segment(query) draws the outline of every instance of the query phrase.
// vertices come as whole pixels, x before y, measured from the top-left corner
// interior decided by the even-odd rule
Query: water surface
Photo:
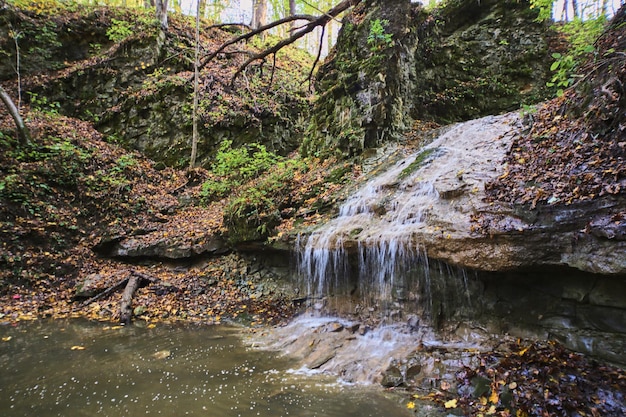
[[[193,326],[120,327],[80,320],[40,321],[0,326],[0,415],[5,416],[137,416],[142,415],[181,416],[188,415],[221,417],[236,416],[326,416],[392,417],[410,415],[398,399],[387,397],[378,389],[342,385],[327,377],[299,375],[289,371],[289,361],[277,352],[251,350],[242,343],[241,329],[224,326],[201,327]]]

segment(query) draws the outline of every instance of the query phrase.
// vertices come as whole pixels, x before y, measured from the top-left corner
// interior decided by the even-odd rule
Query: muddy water
[[[106,324],[74,320],[70,321],[43,321],[0,326],[0,416],[132,416],[145,415],[178,416],[190,415],[223,417],[232,416],[355,416],[390,417],[411,415],[399,399],[385,396],[379,389],[343,385],[323,376],[300,375],[289,370],[290,362],[278,352],[252,350],[243,345],[240,329],[223,326],[204,327],[186,326],[169,326],[116,328]]]

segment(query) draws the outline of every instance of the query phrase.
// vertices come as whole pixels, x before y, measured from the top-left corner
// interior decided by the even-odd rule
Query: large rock
[[[517,109],[520,105],[539,102],[550,94],[545,85],[551,76],[549,69],[551,59],[549,48],[551,34],[545,25],[536,21],[537,13],[526,1],[462,0],[447,2],[443,8],[430,12],[406,0],[383,1],[369,0],[361,3],[344,23],[334,50],[319,71],[318,88],[321,94],[316,103],[309,132],[302,146],[305,152],[337,152],[345,154],[360,154],[365,148],[374,148],[397,137],[411,125],[413,119],[430,120],[444,124]]]
[[[366,250],[371,246],[379,247],[370,256],[377,256],[384,246],[401,245],[407,252],[423,250],[429,258],[465,268],[486,271],[502,271],[541,266],[567,266],[588,272],[607,274],[626,274],[626,243],[623,232],[626,222],[619,214],[625,211],[626,202],[623,196],[613,196],[582,203],[545,205],[536,207],[490,202],[485,192],[485,184],[505,173],[505,158],[522,126],[519,114],[511,113],[501,116],[491,116],[447,127],[440,136],[416,154],[407,157],[372,179],[346,201],[340,216],[312,234],[311,246],[318,246],[324,242],[331,248],[340,246],[347,250]],[[395,260],[387,257],[386,262]]]

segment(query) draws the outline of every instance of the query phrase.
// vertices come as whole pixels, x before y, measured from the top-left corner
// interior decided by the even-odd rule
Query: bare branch
[[[320,37],[320,41],[316,58],[312,66],[308,76],[307,79],[309,83],[309,89],[311,92],[312,88],[312,84],[311,81],[313,76],[314,70],[320,60],[323,46],[323,40],[325,33],[325,29],[327,28],[323,25]]]
[[[276,53],[283,48],[293,43],[308,33],[312,32],[315,28],[320,26],[324,27],[328,22],[349,8],[358,4],[362,0],[344,0],[325,14],[318,17],[293,34],[289,37],[277,43],[273,46],[253,56],[244,62],[238,69],[233,76],[231,82],[235,80],[239,74],[253,62],[257,60],[262,60],[268,56]],[[255,31],[249,33],[261,31],[262,27]],[[266,27],[269,26],[279,21],[277,21],[263,27]]]
[[[224,43],[215,51],[205,57],[199,65],[199,69],[203,68],[214,58],[220,53],[224,51],[229,46],[235,44],[241,41],[249,39],[261,33],[279,25],[293,21],[300,20],[304,20],[313,21],[317,19],[313,16],[307,15],[294,15],[283,18],[260,27],[257,29],[236,37]]]

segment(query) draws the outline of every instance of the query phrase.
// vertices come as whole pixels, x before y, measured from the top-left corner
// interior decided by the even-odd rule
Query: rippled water
[[[374,389],[341,385],[330,379],[295,374],[288,371],[289,362],[276,353],[247,349],[242,342],[239,329],[222,326],[203,327],[189,326],[126,327],[118,328],[109,325],[78,320],[65,321],[42,321],[0,326],[0,416],[129,416],[150,415],[173,416],[195,415],[206,416],[356,416],[389,417],[410,415],[403,405]]]

